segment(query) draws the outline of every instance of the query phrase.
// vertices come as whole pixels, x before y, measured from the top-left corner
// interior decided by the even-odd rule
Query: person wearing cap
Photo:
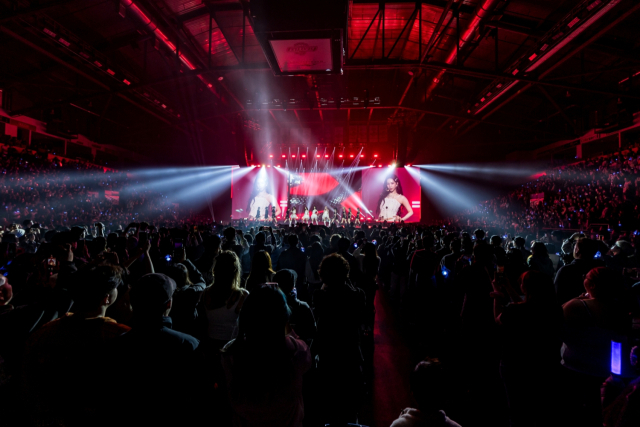
[[[74,274],[73,282],[68,285],[74,302],[71,311],[36,330],[27,340],[24,361],[24,400],[27,412],[38,426],[59,423],[66,425],[91,425],[104,409],[104,404],[94,390],[104,383],[105,369],[111,363],[104,358],[108,342],[131,329],[105,316],[107,308],[117,299],[117,288],[121,282],[121,268],[112,266],[100,266]]]
[[[632,244],[623,240],[618,240],[610,249],[609,255],[605,256],[605,262],[606,266],[621,274],[624,268],[632,267],[632,259],[629,257],[633,256],[635,251]]]
[[[117,420],[120,425],[124,420],[131,425],[139,425],[143,420],[146,425],[168,425],[179,421],[184,422],[186,414],[181,414],[185,409],[184,405],[188,403],[188,390],[193,389],[196,374],[199,340],[190,335],[172,329],[172,321],[169,315],[171,311],[176,284],[174,280],[163,274],[153,273],[142,276],[130,289],[130,297],[133,310],[133,329],[112,341],[109,353],[116,364],[109,388],[114,395],[118,395],[122,405],[115,411],[121,415]],[[171,394],[169,406],[167,399],[167,393]]]

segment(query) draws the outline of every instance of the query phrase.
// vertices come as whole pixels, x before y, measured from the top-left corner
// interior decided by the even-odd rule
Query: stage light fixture
[[[378,156],[378,154],[374,154],[374,158],[377,158]]]
[[[283,153],[281,157],[283,158],[286,158],[286,155],[284,154]]]
[[[306,158],[306,154],[302,154],[301,156],[302,158]]]
[[[320,158],[321,156],[319,154],[315,157]]]
[[[280,168],[282,166],[278,164],[277,166],[276,164],[276,168]]]
[[[294,158],[296,157],[296,156],[295,154],[290,157]]]
[[[341,154],[340,153],[339,158],[343,158],[343,155]]]
[[[364,155],[360,155],[360,158],[364,158]]]
[[[329,155],[327,154],[325,154],[325,158],[329,158]]]
[[[381,166],[383,165],[378,165],[379,168],[383,167]]]
[[[354,158],[354,155],[352,154],[351,153],[350,158]]]
[[[270,154],[269,157],[272,158],[274,157],[273,154]]]

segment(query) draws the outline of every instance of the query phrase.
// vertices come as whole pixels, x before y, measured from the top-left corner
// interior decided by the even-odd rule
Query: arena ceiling
[[[415,131],[463,141],[490,140],[504,151],[575,137],[594,127],[613,126],[638,109],[640,66],[639,2],[631,0],[512,0],[332,1],[311,0],[299,3],[287,18],[291,23],[334,22],[312,30],[340,30],[344,51],[342,72],[281,76],[267,51],[270,28],[286,26],[271,16],[260,14],[266,0],[0,0],[0,85],[3,108],[16,118],[22,115],[59,123],[57,131],[86,134],[93,140],[147,150],[167,135],[223,134],[233,132],[240,122],[255,128],[352,126],[403,122]],[[290,0],[270,0],[285,6]]]

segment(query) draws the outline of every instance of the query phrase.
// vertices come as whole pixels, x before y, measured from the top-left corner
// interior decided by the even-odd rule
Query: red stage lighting
[[[283,153],[281,157],[283,158],[286,158],[286,155],[284,154]]]
[[[275,167],[279,168],[282,166],[279,164]]]
[[[352,154],[349,156],[352,158],[354,158],[354,155]]]
[[[296,156],[295,154],[290,157],[294,158],[296,157]]]
[[[301,156],[302,158],[306,158],[306,154],[302,154]]]
[[[364,158],[364,155],[360,155],[361,158]]]
[[[340,153],[339,158],[343,158],[343,155],[341,154]]]
[[[381,166],[383,165],[378,165],[379,168],[383,167]]]
[[[325,158],[329,158],[329,155],[327,154],[325,154]]]
[[[269,157],[272,158],[273,158],[273,154],[270,154]]]
[[[374,158],[377,158],[378,156],[378,154],[374,154]]]
[[[320,158],[321,156],[319,154],[315,157]]]

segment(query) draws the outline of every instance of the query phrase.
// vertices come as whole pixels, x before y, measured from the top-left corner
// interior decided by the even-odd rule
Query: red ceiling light
[[[302,154],[301,156],[302,158],[306,158],[306,154]]]
[[[290,157],[294,158],[297,156],[294,154]]]
[[[319,158],[322,156],[318,154],[316,157]]]
[[[281,157],[283,158],[286,158],[286,155],[284,154],[283,153]]]
[[[378,156],[378,154],[374,154],[374,158],[377,158]]]
[[[349,156],[352,158],[354,158],[354,155],[352,154]]]
[[[327,154],[325,154],[325,158],[329,158],[329,155]]]
[[[364,158],[364,155],[360,155],[360,158]]]
[[[379,164],[378,167],[379,168],[381,168],[383,166]]]
[[[272,158],[274,157],[273,154],[270,154],[269,157]]]
[[[343,158],[343,155],[341,154],[340,153],[339,158]]]

